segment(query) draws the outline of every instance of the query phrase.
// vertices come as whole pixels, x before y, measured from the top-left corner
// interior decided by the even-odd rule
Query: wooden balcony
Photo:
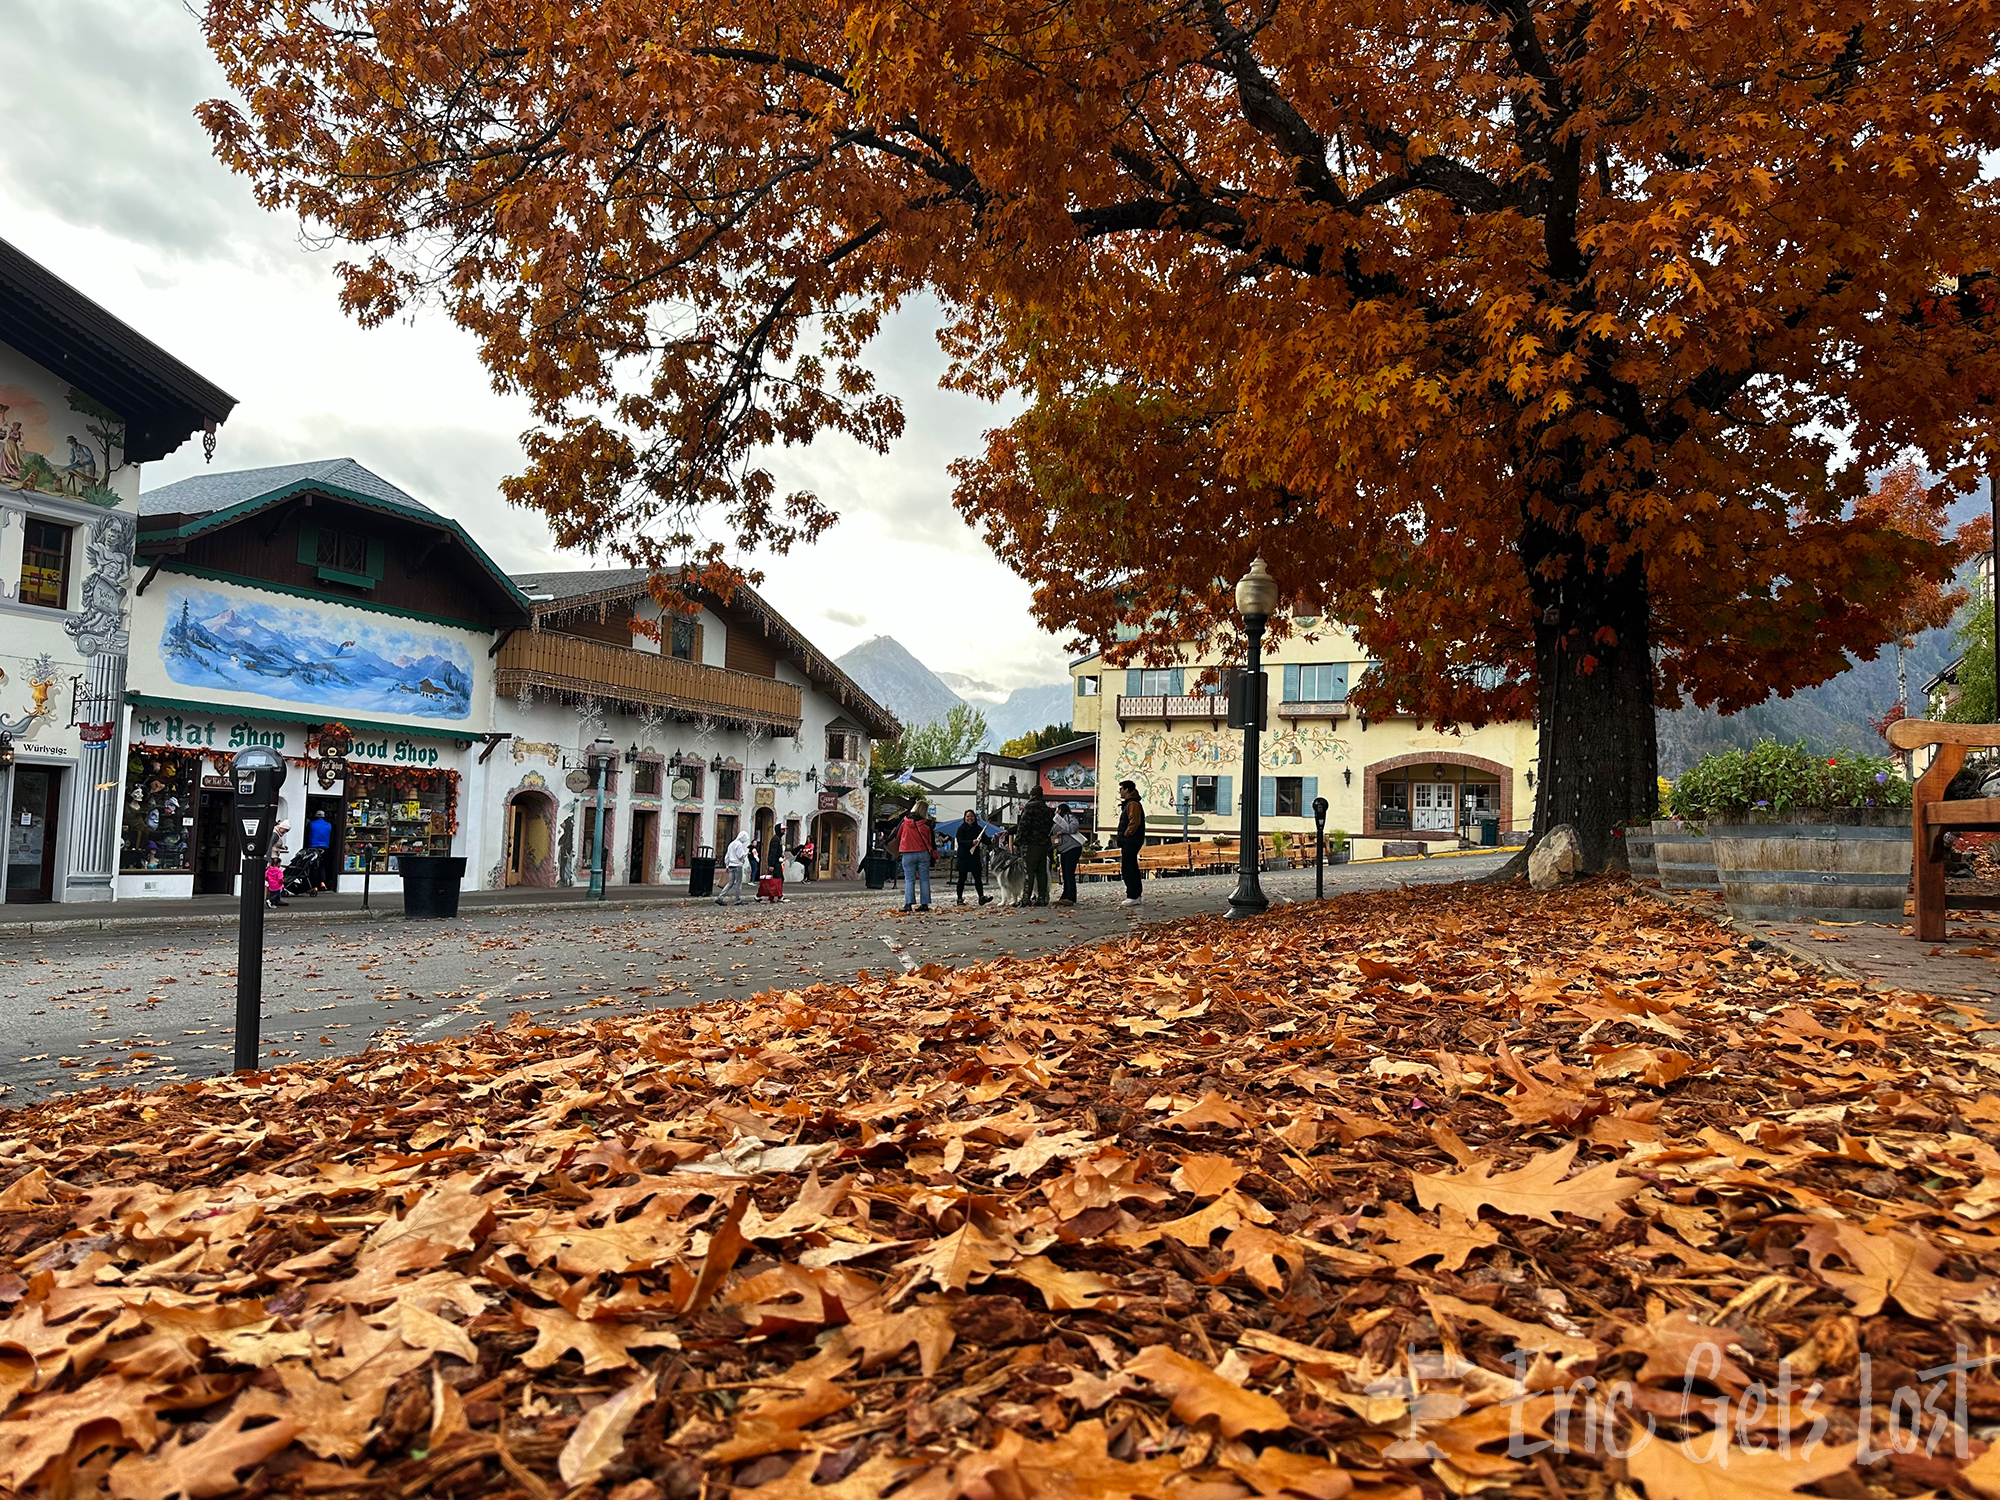
[[[1219,723],[1227,719],[1229,706],[1228,697],[1217,694],[1184,694],[1158,696],[1119,696],[1117,700],[1117,714],[1121,724],[1137,720],[1161,720],[1169,723],[1188,720],[1206,720]]]
[[[676,658],[554,633],[523,630],[506,639],[497,656],[497,692],[514,696],[525,686],[576,696],[661,708],[689,717],[708,717],[731,723],[764,726],[780,733],[797,734],[802,722],[802,694],[798,687],[757,675],[696,664]]]

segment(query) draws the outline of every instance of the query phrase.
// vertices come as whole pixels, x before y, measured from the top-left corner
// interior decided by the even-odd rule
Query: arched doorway
[[[510,886],[550,887],[556,885],[555,836],[556,801],[549,793],[536,789],[522,789],[510,794],[507,803],[506,885]]]
[[[1503,831],[1513,828],[1513,769],[1500,762],[1459,751],[1439,749],[1402,754],[1366,766],[1363,775],[1363,836],[1424,841],[1456,840],[1466,833],[1476,834],[1479,819],[1494,818]]]
[[[853,876],[858,858],[857,839],[857,825],[851,816],[838,812],[824,812],[816,815],[812,823],[812,840],[815,846],[815,872],[819,879],[847,879]]]

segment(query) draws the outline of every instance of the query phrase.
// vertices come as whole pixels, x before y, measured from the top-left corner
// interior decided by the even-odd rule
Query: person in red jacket
[[[905,900],[901,911],[911,911],[920,891],[921,901],[914,909],[927,912],[930,908],[930,878],[935,849],[935,836],[927,816],[927,802],[918,800],[898,825],[897,845],[903,867]]]

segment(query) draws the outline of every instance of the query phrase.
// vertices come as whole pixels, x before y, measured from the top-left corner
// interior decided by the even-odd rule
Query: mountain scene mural
[[[171,589],[160,650],[167,673],[176,683],[255,694],[325,709],[361,710],[428,719],[455,720],[470,717],[473,667],[467,647],[447,637],[378,625],[355,614],[244,599],[191,588]]]

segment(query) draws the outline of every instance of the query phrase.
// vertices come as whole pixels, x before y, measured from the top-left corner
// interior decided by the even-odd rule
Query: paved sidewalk
[[[1731,918],[1718,894],[1661,891],[1645,885],[1639,888],[1651,897],[1705,913],[1746,935],[1772,943],[1809,962],[1875,989],[1903,989],[1976,1003],[2000,1022],[2000,921],[1988,914],[1969,912],[1950,916],[1947,940],[1942,944],[1919,941],[1908,926],[1895,927],[1882,923],[1775,923]]]
[[[56,903],[0,906],[0,942],[11,936],[50,935],[89,931],[127,931],[234,926],[240,913],[238,896],[130,899],[112,903]],[[466,890],[461,895],[460,914],[549,912],[592,907],[614,910],[701,904],[712,898],[688,896],[687,885],[610,886],[602,903],[592,899],[585,887],[518,887],[501,890]],[[314,897],[288,897],[286,907],[265,910],[267,930],[335,922],[402,921],[404,900],[398,890],[372,890],[365,909],[361,893],[322,894]],[[865,891],[862,880],[787,882],[786,900],[822,899]]]

